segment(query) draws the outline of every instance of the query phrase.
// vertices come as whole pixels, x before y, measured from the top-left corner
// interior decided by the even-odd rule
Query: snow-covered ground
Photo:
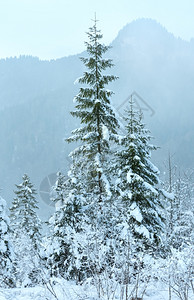
[[[61,300],[108,300],[108,298],[106,294],[99,299],[96,292],[95,288],[88,287],[84,286],[80,286],[63,280],[63,283],[59,285],[54,286],[54,292],[56,292],[56,297],[50,293],[47,287],[38,287],[30,288],[0,289],[0,300],[52,300],[56,299]],[[168,300],[169,298],[168,291],[168,287],[165,285],[156,283],[149,286],[142,300]],[[116,294],[110,296],[109,300],[116,300],[120,300],[120,294]],[[176,300],[181,299],[172,293],[172,300]],[[189,300],[194,300],[194,296],[190,294]]]

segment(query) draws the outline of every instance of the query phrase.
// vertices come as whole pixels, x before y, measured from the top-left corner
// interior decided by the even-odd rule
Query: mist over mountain
[[[156,139],[157,143],[161,148],[160,153],[164,157],[168,152],[175,153],[175,159],[180,167],[194,166],[193,155],[191,149],[194,144],[194,122],[193,118],[194,100],[193,82],[194,76],[194,45],[193,41],[187,42],[175,37],[154,20],[141,19],[133,22],[124,27],[119,33],[117,38],[113,42],[112,56],[116,66],[116,73],[120,77],[117,83],[116,92],[122,100],[134,90],[138,92],[148,104],[152,107],[155,112],[154,116],[149,119],[145,113],[145,121]]]
[[[37,58],[25,56],[0,60],[0,132],[1,146],[0,150],[1,170],[0,175],[2,195],[8,202],[12,202],[14,184],[20,182],[23,174],[27,172],[38,189],[43,179],[48,175],[52,174],[61,169],[66,171],[69,165],[68,154],[72,147],[64,142],[64,138],[69,136],[71,130],[78,126],[78,120],[73,119],[69,113],[74,107],[73,98],[78,91],[79,85],[73,84],[77,77],[81,76],[84,70],[79,57],[86,54],[81,54],[50,61],[41,61]],[[138,100],[139,105],[145,110],[145,122],[155,138],[154,143],[161,147],[153,156],[161,168],[169,150],[173,154],[175,160],[181,168],[194,167],[193,153],[194,143],[194,121],[193,117],[194,105],[194,92],[193,88],[194,76],[194,38],[189,43],[175,37],[155,21],[147,19],[139,19],[125,26],[112,43],[109,55],[113,60],[115,67],[109,71],[120,77],[110,88],[114,90],[113,105],[117,108],[121,105],[119,112],[123,114],[124,108],[128,105],[125,101],[129,95],[135,91],[144,101]],[[40,203],[42,216],[51,208],[42,201]]]

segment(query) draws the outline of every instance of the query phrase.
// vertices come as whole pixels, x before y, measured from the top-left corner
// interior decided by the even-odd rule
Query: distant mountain
[[[162,148],[163,153],[162,160],[167,154],[169,149],[175,155],[176,159],[180,166],[186,167],[190,166],[194,166],[193,152],[189,150],[194,144],[194,121],[193,117],[194,105],[194,91],[193,87],[194,73],[194,41],[187,42],[175,37],[157,22],[149,19],[140,19],[125,26],[120,32],[112,44],[112,56],[116,66],[115,71],[120,78],[115,89],[119,99],[124,99],[134,90],[138,92],[148,103],[155,111],[155,115],[151,118],[145,118],[146,122],[149,126],[158,143]]]
[[[44,178],[60,169],[68,169],[68,153],[73,147],[64,143],[64,138],[68,136],[71,130],[78,125],[78,120],[72,119],[69,113],[73,108],[73,98],[78,91],[79,85],[74,84],[75,79],[82,75],[84,69],[78,57],[86,54],[82,54],[49,61],[41,61],[37,58],[25,56],[0,60],[0,138],[1,142],[0,153],[1,168],[0,177],[2,192],[3,196],[10,202],[13,196],[14,183],[19,183],[24,172],[28,173],[38,189]],[[116,108],[120,107],[118,112],[122,115],[126,106],[125,99],[135,91],[141,98],[135,97],[138,105],[145,109],[145,120],[155,139],[156,144],[162,148],[154,154],[154,159],[162,168],[163,162],[167,158],[168,150],[175,154],[175,159],[181,167],[194,167],[194,162],[192,149],[194,148],[194,91],[193,87],[194,77],[194,40],[187,42],[176,38],[157,22],[149,19],[139,19],[125,26],[112,43],[112,48],[108,54],[113,59],[115,67],[110,71],[119,76],[119,80],[110,86],[114,91],[113,103]],[[42,216],[49,207],[42,202]]]

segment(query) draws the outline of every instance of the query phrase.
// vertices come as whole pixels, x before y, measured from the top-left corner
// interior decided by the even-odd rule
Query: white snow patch
[[[72,183],[76,184],[77,183],[77,179],[74,177],[71,178]]]
[[[137,137],[133,134],[131,134],[128,136],[132,139],[135,139]]]
[[[95,164],[97,167],[97,172],[102,172],[101,164],[99,154],[98,152],[95,157]]]
[[[0,229],[3,234],[7,232],[8,228],[7,225],[3,219],[0,223]]]
[[[129,145],[131,147],[135,147],[135,144],[132,142],[130,142]]]
[[[140,161],[140,157],[136,155],[134,156],[134,160],[136,160]]]
[[[93,132],[91,132],[87,133],[85,136],[84,134],[83,140],[87,140],[88,139],[93,135]]]
[[[79,82],[83,77],[82,75],[81,77],[79,77],[74,81],[74,85],[78,84]]]
[[[96,99],[95,102],[95,104],[97,104],[101,102],[99,99]]]
[[[129,199],[133,198],[132,197],[132,192],[130,191],[129,190],[128,194],[127,194]]]
[[[127,182],[130,183],[131,183],[132,179],[132,175],[134,175],[131,171],[130,169],[127,173]]]
[[[143,225],[137,226],[136,224],[135,229],[137,233],[138,231],[138,233],[143,235],[144,236],[148,239],[150,238],[150,234],[146,227]]]
[[[120,145],[125,137],[122,135],[118,135],[120,134],[116,135],[116,138],[118,141]]]
[[[102,129],[103,139],[108,141],[109,139],[109,133],[108,128],[104,125],[103,124]]]
[[[161,191],[164,196],[165,197],[171,200],[174,200],[175,197],[174,193],[170,193],[168,192],[163,189]]]
[[[151,191],[153,193],[157,195],[158,195],[158,191],[149,184],[150,183],[144,182],[144,185],[146,189]]]
[[[150,166],[152,170],[153,171],[157,174],[160,174],[160,172],[158,168],[153,164],[149,161]]]
[[[130,215],[136,219],[137,221],[141,223],[143,219],[141,212],[139,208],[136,204],[137,203],[133,203],[130,207]]]
[[[112,194],[110,190],[110,184],[107,178],[104,174],[102,174],[102,178],[105,184],[105,187],[106,193],[109,199],[111,198]]]
[[[5,253],[7,250],[5,243],[3,240],[0,240],[0,252]]]
[[[32,193],[32,190],[27,186],[24,188],[30,193]]]
[[[129,225],[125,222],[123,225],[123,227],[120,234],[121,240],[122,238],[125,239],[127,237],[129,229]]]
[[[54,278],[50,280],[55,293],[57,294],[57,299],[62,300],[78,300],[82,299],[93,300],[99,300],[108,299],[103,296],[99,298],[97,294],[96,289],[91,283],[91,277],[82,285],[74,283],[76,282],[63,280],[63,279]],[[18,288],[4,289],[0,289],[0,300],[12,299],[13,300],[46,300],[44,299],[52,300],[56,299],[49,291],[46,287],[37,286],[32,288]],[[158,281],[151,281],[148,285],[148,287],[143,298],[143,299],[148,300],[163,300],[169,298],[168,291],[168,286],[164,282]],[[115,295],[114,299],[121,299],[120,287],[117,283],[118,287],[115,290]],[[173,292],[172,296],[172,300],[178,300],[179,298]],[[132,285],[129,285],[129,290],[132,291],[134,287],[133,283]],[[190,295],[189,299],[193,299],[192,295]],[[53,285],[52,282],[56,282]]]
[[[77,101],[77,96],[73,98],[73,103],[76,103]]]

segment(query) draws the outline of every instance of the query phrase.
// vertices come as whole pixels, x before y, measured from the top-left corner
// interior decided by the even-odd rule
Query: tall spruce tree
[[[3,288],[13,287],[14,285],[14,273],[13,262],[14,256],[12,247],[10,241],[9,219],[7,215],[6,208],[6,204],[5,200],[1,197],[0,198],[0,287]]]
[[[110,75],[106,75],[104,71],[113,66],[112,60],[103,58],[104,54],[111,48],[100,43],[102,35],[97,28],[97,22],[95,19],[93,27],[91,27],[88,33],[89,41],[85,43],[89,57],[85,58],[81,58],[87,69],[82,77],[78,79],[78,82],[84,86],[80,88],[78,95],[74,99],[77,104],[76,107],[76,111],[70,113],[80,119],[81,123],[83,126],[73,131],[73,135],[66,141],[71,142],[79,141],[82,145],[70,153],[73,161],[73,167],[76,168],[76,172],[81,179],[83,175],[85,188],[83,193],[84,197],[90,195],[95,198],[95,201],[99,208],[110,195],[109,185],[110,177],[107,171],[108,164],[107,159],[111,152],[110,142],[115,140],[118,128],[118,122],[116,118],[110,102],[110,98],[113,92],[105,88],[111,82],[116,80],[116,76]],[[76,177],[74,174],[72,178]]]
[[[31,181],[30,183],[30,178],[25,174],[22,179],[23,179],[22,184],[16,185],[17,189],[15,192],[16,196],[13,201],[10,210],[10,218],[11,224],[12,239],[16,253],[16,259],[15,263],[16,267],[18,285],[22,285],[26,286],[36,284],[39,280],[39,255],[41,239],[41,223],[37,215],[36,210],[38,209],[36,197],[35,198],[36,192]]]
[[[121,142],[122,148],[117,153],[117,163],[118,177],[116,181],[116,191],[119,198],[121,218],[125,223],[127,219],[128,228],[136,242],[136,247],[142,249],[143,246],[151,248],[155,247],[160,241],[162,229],[164,225],[162,199],[161,201],[159,186],[159,170],[150,162],[151,151],[156,149],[156,147],[150,144],[151,137],[148,130],[147,130],[142,122],[142,114],[134,109],[134,103],[131,96],[130,103],[130,107],[127,113],[126,122],[127,120],[126,133]]]
[[[76,103],[76,110],[70,114],[80,119],[81,127],[73,131],[71,137],[67,139],[67,142],[78,142],[79,146],[69,154],[72,160],[72,164],[68,173],[68,178],[65,184],[65,202],[62,210],[65,217],[60,218],[63,223],[65,219],[66,224],[62,224],[65,229],[64,235],[68,245],[68,250],[71,254],[72,260],[69,261],[69,270],[72,271],[75,267],[76,278],[85,276],[87,268],[91,270],[89,263],[89,255],[97,244],[99,248],[106,249],[105,244],[106,239],[110,236],[110,223],[111,215],[112,187],[111,161],[112,153],[117,136],[117,131],[119,126],[112,107],[110,101],[113,92],[107,89],[106,86],[117,78],[115,76],[106,74],[105,69],[113,67],[112,60],[104,58],[104,54],[109,50],[109,47],[104,45],[100,42],[102,35],[97,28],[97,21],[94,19],[94,24],[89,30],[88,35],[89,41],[85,43],[87,48],[88,57],[81,59],[86,68],[83,76],[76,81],[82,85],[78,94],[74,99]],[[94,269],[95,262],[94,255],[91,261]],[[106,255],[105,250],[104,255],[104,260]]]

